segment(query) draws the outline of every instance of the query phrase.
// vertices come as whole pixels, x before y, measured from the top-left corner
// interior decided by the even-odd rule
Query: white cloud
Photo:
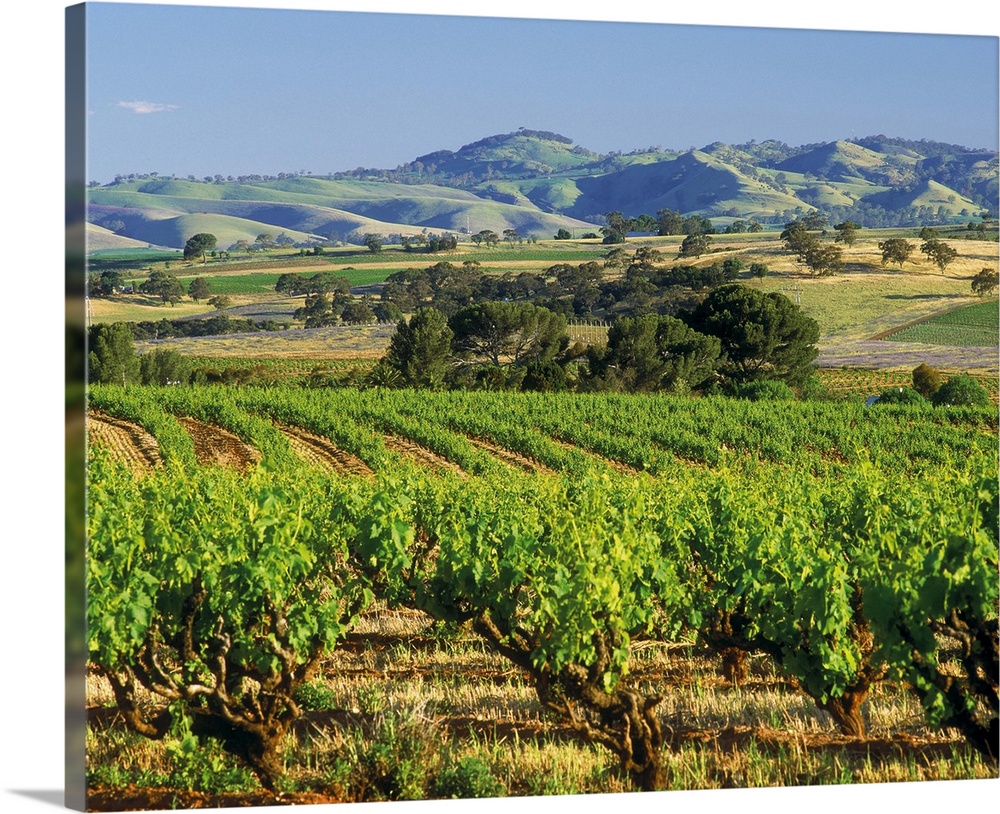
[[[152,102],[142,101],[121,101],[117,103],[119,107],[129,109],[138,114],[145,114],[172,111],[178,109],[177,105]]]

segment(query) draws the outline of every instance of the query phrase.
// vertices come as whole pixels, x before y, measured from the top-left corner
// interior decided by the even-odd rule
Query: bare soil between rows
[[[138,475],[149,471],[162,463],[157,440],[146,430],[137,424],[120,419],[98,411],[92,411],[88,417],[87,429],[92,443],[108,448],[114,457],[124,462]]]
[[[178,420],[191,436],[198,463],[204,466],[217,465],[246,469],[251,468],[261,461],[262,456],[259,451],[243,442],[236,435],[217,426],[205,423],[191,417],[179,417]]]
[[[371,477],[375,474],[361,459],[337,447],[328,439],[300,428],[287,425],[278,425],[279,430],[287,437],[294,452],[307,463],[316,465],[339,474]]]

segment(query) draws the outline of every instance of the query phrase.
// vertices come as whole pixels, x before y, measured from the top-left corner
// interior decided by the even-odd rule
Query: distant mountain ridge
[[[670,209],[685,215],[697,214],[724,223],[748,218],[779,225],[816,209],[827,214],[831,222],[849,219],[868,227],[946,224],[972,220],[987,212],[996,217],[998,193],[998,152],[930,141],[871,136],[795,147],[773,140],[733,145],[716,142],[698,150],[676,151],[654,147],[628,152],[596,153],[557,133],[524,129],[486,137],[454,150],[429,152],[391,170],[359,168],[326,176],[294,173],[265,176],[162,177],[157,174],[118,176],[113,183],[88,187],[90,222],[102,228],[102,246],[115,238],[180,248],[193,230],[216,233],[221,247],[268,232],[283,232],[290,240],[303,244],[330,239],[359,241],[366,232],[403,236],[429,232],[473,233],[485,229],[548,237],[564,227],[577,235],[603,225],[605,212],[619,211],[629,217]]]

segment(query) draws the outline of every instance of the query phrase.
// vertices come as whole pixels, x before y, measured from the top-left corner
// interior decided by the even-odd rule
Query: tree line
[[[805,385],[817,353],[818,325],[781,293],[766,294],[738,283],[715,287],[698,305],[675,316],[655,314],[619,318],[609,329],[607,345],[587,348],[580,343],[569,344],[564,316],[534,303],[489,301],[468,305],[448,316],[433,306],[420,306],[409,320],[400,320],[387,352],[371,376],[374,383],[396,387],[546,390],[610,390],[628,392],[725,392],[757,397],[773,391],[791,396],[790,388]],[[748,387],[752,382],[772,382],[771,390]]]

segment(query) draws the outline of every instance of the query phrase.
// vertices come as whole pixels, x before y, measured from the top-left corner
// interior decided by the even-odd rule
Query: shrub
[[[771,401],[794,400],[794,393],[785,382],[776,380],[760,380],[739,384],[733,390],[734,397],[753,401]]]
[[[443,769],[436,779],[434,787],[435,796],[450,799],[491,798],[506,796],[506,790],[503,784],[494,777],[489,767],[479,758],[468,756]]]
[[[876,404],[922,404],[926,403],[925,397],[912,388],[904,387],[893,387],[881,393]]]
[[[935,406],[951,405],[958,406],[989,406],[991,401],[988,391],[972,377],[967,374],[959,374],[948,379],[933,395],[932,402]]]

